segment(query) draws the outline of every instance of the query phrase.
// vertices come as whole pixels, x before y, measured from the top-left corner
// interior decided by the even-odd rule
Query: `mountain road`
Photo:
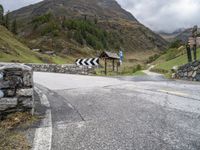
[[[173,149],[182,150],[196,150],[200,149],[200,84],[192,82],[169,80],[160,75],[154,74],[138,77],[128,76],[130,77],[102,77],[46,73],[34,72],[34,81],[36,85],[36,90],[41,100],[41,105],[45,105],[46,113],[40,127],[36,131],[34,141],[34,149],[71,150],[150,150],[169,150]]]

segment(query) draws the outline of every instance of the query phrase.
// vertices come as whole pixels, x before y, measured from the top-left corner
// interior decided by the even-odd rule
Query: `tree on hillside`
[[[95,14],[94,23],[97,24],[98,23],[98,19],[96,15]]]
[[[12,23],[11,30],[13,34],[17,34],[17,20],[15,19]]]
[[[9,12],[10,11],[8,11],[5,16],[5,27],[9,30],[10,23]]]
[[[63,30],[64,28],[65,30],[65,25],[66,17],[64,15],[62,18],[62,22],[61,22]]]
[[[4,21],[4,9],[2,5],[0,3],[0,25],[3,25]]]

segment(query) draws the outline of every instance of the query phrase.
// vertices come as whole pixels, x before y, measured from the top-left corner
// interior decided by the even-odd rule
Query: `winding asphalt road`
[[[60,74],[46,73],[34,73],[34,80],[37,85],[36,88],[41,98],[41,102],[46,110],[46,116],[43,120],[40,128],[37,129],[34,142],[34,149],[71,150],[150,150],[170,150],[174,149],[181,150],[200,150],[200,84],[190,82],[166,80],[162,76],[155,74],[150,74],[149,76],[137,77],[122,77],[110,78]]]

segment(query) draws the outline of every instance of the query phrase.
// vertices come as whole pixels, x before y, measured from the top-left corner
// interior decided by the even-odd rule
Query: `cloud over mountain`
[[[162,30],[170,32],[177,29],[178,28],[183,28],[181,27],[187,28],[192,26],[196,24],[200,25],[200,17],[199,13],[200,7],[200,1],[198,0],[144,0],[117,0],[121,5],[123,8],[129,11],[142,23],[154,30]],[[14,10],[24,6],[42,1],[43,0],[18,0],[17,3],[15,1],[11,0],[0,0],[0,3],[3,4],[6,10]]]

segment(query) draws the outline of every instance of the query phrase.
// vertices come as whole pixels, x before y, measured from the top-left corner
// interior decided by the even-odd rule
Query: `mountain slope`
[[[35,63],[42,63],[46,62],[51,63],[64,63],[64,58],[56,57],[58,56],[50,58],[49,56],[33,52],[25,45],[16,39],[16,37],[5,28],[4,27],[0,25],[0,61],[3,62],[21,62],[30,63],[28,62]]]
[[[184,43],[186,43],[188,39],[188,38],[192,36],[192,29],[194,28],[190,28],[186,29],[182,32],[176,36],[176,40],[177,39],[183,42]],[[198,32],[199,34],[200,29],[199,27]]]
[[[141,24],[128,12],[121,8],[119,4],[114,0],[45,0],[39,3],[25,7],[13,12],[10,14],[12,18],[16,18],[20,27],[19,32],[20,36],[25,38],[30,46],[34,48],[39,48],[43,50],[53,50],[60,54],[65,54],[69,55],[80,52],[80,49],[86,48],[97,50],[109,49],[110,50],[118,50],[121,48],[127,51],[135,51],[158,50],[165,49],[167,42],[162,38]],[[93,54],[97,54],[95,50]]]

